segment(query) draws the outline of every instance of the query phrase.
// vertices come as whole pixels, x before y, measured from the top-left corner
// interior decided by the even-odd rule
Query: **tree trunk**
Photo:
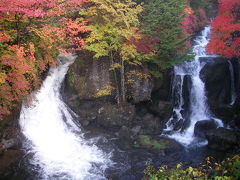
[[[125,85],[125,73],[124,60],[121,59],[121,90],[122,98],[122,102],[125,102],[126,100]]]
[[[15,23],[17,34],[17,39],[16,37],[17,41],[17,44],[20,45],[20,30],[19,25],[20,21],[19,16],[16,12],[15,17]]]
[[[116,84],[116,93],[117,91],[116,99],[118,104],[120,104],[120,89],[118,84],[116,71],[117,70],[113,69],[114,80]],[[114,63],[112,51],[110,53],[110,62],[112,66]]]

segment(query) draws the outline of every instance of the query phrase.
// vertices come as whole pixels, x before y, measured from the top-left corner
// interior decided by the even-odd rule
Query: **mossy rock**
[[[133,145],[136,148],[154,149],[163,150],[166,148],[166,145],[164,141],[162,140],[156,140],[151,137],[147,135],[142,135],[138,136],[137,142]]]

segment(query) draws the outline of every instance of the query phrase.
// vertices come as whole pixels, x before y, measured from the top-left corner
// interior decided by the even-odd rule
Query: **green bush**
[[[219,163],[215,162],[212,158],[208,157],[204,163],[200,165],[196,168],[191,167],[184,167],[183,164],[177,164],[175,167],[163,166],[157,169],[150,165],[147,166],[144,172],[145,175],[143,179],[146,180],[190,180],[194,179],[203,180],[236,180],[240,179],[240,156],[238,155],[231,158],[227,158],[221,162]]]

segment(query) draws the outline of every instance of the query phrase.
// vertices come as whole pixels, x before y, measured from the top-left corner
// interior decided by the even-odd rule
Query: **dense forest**
[[[157,0],[144,3],[139,1],[135,2],[131,0],[121,1],[81,0],[57,1],[53,0],[33,1],[15,0],[9,2],[1,0],[0,4],[1,20],[0,49],[1,47],[1,73],[0,79],[1,84],[0,95],[1,99],[0,118],[10,113],[11,109],[16,103],[33,90],[38,88],[41,83],[41,75],[50,66],[55,64],[54,59],[59,52],[76,52],[80,50],[88,51],[92,55],[94,59],[100,59],[107,56],[111,62],[111,66],[110,71],[116,73],[121,72],[121,87],[106,86],[104,90],[98,94],[107,93],[116,88],[117,94],[118,103],[126,101],[126,96],[124,91],[125,77],[125,66],[129,65],[136,66],[140,66],[144,63],[152,64],[152,75],[159,77],[163,70],[175,64],[187,59],[187,53],[190,47],[190,40],[195,31],[204,26],[208,19],[212,1],[198,1],[194,0],[188,1],[182,0],[167,1]],[[229,57],[239,56],[239,37],[238,33],[239,25],[239,6],[237,0],[221,0],[218,15],[212,22],[213,29],[211,42],[208,46],[209,52],[218,54]],[[129,75],[137,72],[128,72]]]
[[[110,82],[103,85],[93,96],[97,99],[111,95],[116,106],[120,109],[128,108],[126,104],[135,100],[128,90],[134,87],[136,79],[143,81],[150,79],[164,79],[165,74],[176,65],[193,59],[192,46],[193,39],[206,25],[211,24],[211,33],[209,42],[206,49],[209,54],[222,56],[222,58],[239,60],[240,54],[240,0],[234,0],[115,0],[0,0],[0,120],[6,119],[22,102],[29,101],[28,95],[35,91],[39,90],[46,75],[51,67],[56,67],[60,64],[56,59],[60,53],[88,56],[85,61],[89,59],[97,62],[101,61],[109,63],[108,70],[112,78]],[[218,164],[206,160],[206,164],[210,164],[207,168],[201,165],[199,169],[187,168],[180,164],[173,168],[162,167],[156,171],[151,165],[145,169],[145,178],[153,180],[162,179],[209,179],[239,179],[239,157],[235,156]],[[71,84],[72,78],[70,73],[67,80]],[[239,102],[236,102],[237,109],[240,109]],[[215,167],[216,172],[212,172]]]

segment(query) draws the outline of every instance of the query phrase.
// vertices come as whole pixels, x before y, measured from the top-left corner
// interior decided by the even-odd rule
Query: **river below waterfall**
[[[32,94],[31,101],[23,105],[19,121],[23,136],[23,149],[25,153],[20,162],[14,168],[14,172],[6,178],[10,180],[102,180],[106,179],[119,180],[140,180],[143,176],[143,171],[147,163],[157,166],[162,165],[172,165],[181,162],[187,166],[195,166],[207,156],[212,156],[218,158],[223,158],[222,154],[214,151],[210,151],[206,146],[194,146],[186,148],[177,149],[173,149],[168,152],[160,150],[135,149],[123,150],[119,148],[119,140],[112,135],[100,132],[98,130],[86,131],[75,121],[76,115],[62,100],[60,92],[61,85],[70,64],[74,63],[74,56],[70,55],[60,55],[58,58],[59,65],[51,69],[40,90]],[[193,140],[193,132],[194,124],[198,121],[214,117],[207,107],[204,85],[199,76],[201,68],[199,57],[205,55],[205,48],[211,27],[206,27],[197,39],[193,50],[197,54],[194,61],[175,67],[174,92],[176,97],[175,102],[174,114],[167,124],[167,131],[173,131],[176,124],[174,117],[177,122],[185,120],[184,107],[184,99],[182,93],[182,89],[184,77],[190,76],[192,80],[191,102],[188,114],[190,121],[183,131],[180,129],[175,130],[169,137],[174,138],[185,145],[189,145]],[[216,120],[219,126],[222,126],[221,121]]]

